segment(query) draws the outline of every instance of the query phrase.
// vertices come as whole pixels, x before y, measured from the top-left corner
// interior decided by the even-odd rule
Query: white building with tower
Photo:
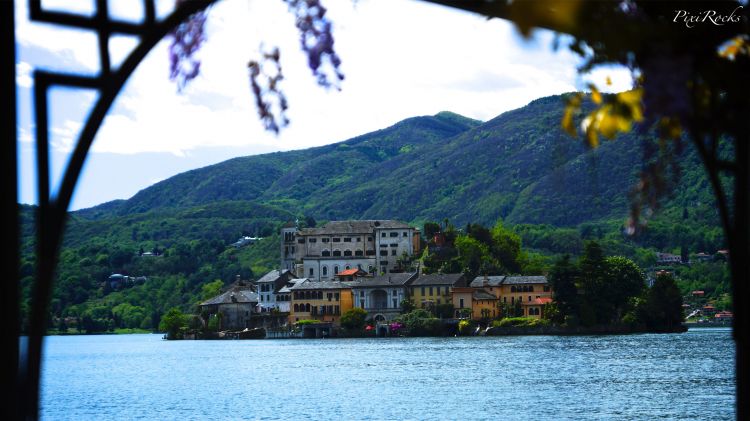
[[[297,277],[305,277],[312,280],[332,280],[335,274],[344,270],[357,268],[372,274],[384,274],[402,270],[399,263],[402,256],[412,257],[419,252],[420,238],[419,230],[402,222],[391,220],[352,220],[348,221],[331,221],[321,227],[298,229],[295,224],[289,223],[281,229],[281,268],[292,271]]]

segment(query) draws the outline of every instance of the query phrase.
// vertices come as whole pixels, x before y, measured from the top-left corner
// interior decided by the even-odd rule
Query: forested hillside
[[[653,264],[655,250],[679,253],[715,252],[724,245],[709,185],[694,151],[687,149],[677,155],[683,176],[658,213],[650,216],[645,232],[636,237],[625,236],[622,229],[628,210],[628,196],[643,160],[640,144],[653,141],[648,133],[635,131],[592,150],[560,129],[564,98],[556,96],[538,100],[483,123],[447,112],[404,120],[390,127],[339,143],[303,150],[242,157],[183,173],[146,188],[130,199],[115,201],[72,213],[65,240],[51,317],[72,316],[102,319],[121,303],[135,308],[128,320],[141,319],[139,326],[152,327],[166,308],[177,305],[190,312],[194,304],[236,278],[251,279],[276,266],[279,226],[297,218],[302,224],[335,219],[399,219],[419,226],[428,221],[448,222],[459,230],[471,223],[492,227],[498,220],[518,234],[528,253],[526,263],[540,272],[562,253],[580,254],[585,240],[597,239],[608,254],[627,255],[643,266]],[[33,208],[22,207],[26,298],[33,273]],[[108,291],[105,281],[111,273],[147,277],[149,281],[118,291]],[[259,243],[239,249],[229,246],[241,235],[265,237]],[[690,285],[702,285],[702,274],[690,274]]]

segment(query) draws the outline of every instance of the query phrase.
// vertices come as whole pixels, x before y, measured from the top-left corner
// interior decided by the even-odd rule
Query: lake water
[[[223,341],[163,341],[160,335],[61,336],[46,338],[42,385],[42,418],[46,420],[91,420],[138,419],[163,420],[314,419],[465,419],[570,420],[593,419],[663,419],[730,420],[734,418],[734,349],[730,329],[695,329],[683,334],[561,337],[551,336],[500,337]]]

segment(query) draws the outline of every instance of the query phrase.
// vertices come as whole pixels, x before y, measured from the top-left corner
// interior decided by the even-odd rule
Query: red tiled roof
[[[342,271],[337,274],[337,276],[348,276],[355,275],[361,270],[357,268],[353,268],[355,269],[350,269]]]
[[[525,305],[542,305],[547,304],[552,302],[552,298],[548,297],[544,297],[540,298],[536,298],[531,302],[525,302],[521,304]]]

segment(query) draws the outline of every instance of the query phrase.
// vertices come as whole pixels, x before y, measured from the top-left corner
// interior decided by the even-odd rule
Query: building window
[[[462,310],[464,307],[464,300],[465,299],[461,298],[459,300],[459,305]]]
[[[424,296],[425,294],[425,287],[423,287],[425,286],[421,287],[421,295]]]
[[[388,256],[388,251],[386,250],[381,250],[380,252],[380,256]]]
[[[339,272],[339,266],[337,265],[335,266],[334,267],[334,274],[338,274]]]
[[[373,267],[372,265],[368,265],[368,272],[371,273],[373,272]]]
[[[324,243],[327,243],[331,240],[328,238],[323,238],[320,240]]]
[[[317,241],[317,239],[315,238],[309,238],[308,241],[308,243],[316,243]]]
[[[321,253],[323,257],[329,257],[331,254],[329,250],[323,250],[322,253]]]
[[[361,237],[356,237],[356,241],[359,242],[361,242]]]
[[[351,268],[350,265],[346,265],[345,269],[348,270],[352,269]]]
[[[367,236],[368,242],[372,242],[373,241],[373,237],[372,236],[368,236],[368,238]]]
[[[299,306],[298,304],[294,304],[294,308],[293,306],[295,312],[299,312]]]
[[[340,237],[333,237],[333,242],[341,242],[341,241]]]
[[[328,274],[328,270],[327,266],[323,266],[322,269],[322,274],[323,276],[327,276]]]
[[[340,307],[337,305],[335,306],[334,307],[334,314],[338,315],[340,311]]]
[[[510,291],[512,292],[516,292],[516,288],[515,286],[511,286]]]
[[[309,270],[309,276],[312,277],[314,276],[314,270],[315,269],[311,268]]]
[[[429,294],[430,296],[434,295],[433,292],[433,287],[429,287]]]
[[[403,237],[408,237],[408,232],[403,232]]]
[[[529,292],[534,292],[534,288],[533,286],[529,286]]]
[[[507,297],[503,297],[503,303],[507,303]]]
[[[390,237],[398,237],[398,233],[396,232],[391,232],[390,235]]]
[[[341,251],[339,250],[334,250],[333,252],[333,256],[341,256]]]
[[[398,247],[398,244],[396,243],[392,243],[391,242],[390,247]]]
[[[396,256],[397,254],[397,250],[393,249],[392,251],[391,249],[391,254],[392,256]]]
[[[381,235],[381,237],[386,237],[386,233],[384,232],[382,232]]]
[[[351,242],[352,240],[352,238],[350,237],[344,237],[344,242]]]
[[[513,295],[511,298],[511,304],[514,304],[515,297]]]
[[[345,256],[352,256],[352,251],[350,250],[345,250],[343,254]]]
[[[335,293],[334,294],[334,299],[335,301],[339,301],[340,297],[339,293],[337,292]]]
[[[305,243],[305,239],[304,238],[300,238],[299,240],[298,238],[298,244],[303,244]]]
[[[305,305],[305,312],[310,312],[310,305],[311,304],[307,303]]]
[[[392,300],[392,308],[398,308],[398,299],[394,297]]]
[[[376,254],[375,250],[367,250],[366,253],[367,256],[374,256]]]
[[[363,251],[361,250],[357,250],[354,252],[355,256],[363,256]]]
[[[333,294],[331,293],[327,293],[327,299],[328,301],[332,301],[333,297]]]

